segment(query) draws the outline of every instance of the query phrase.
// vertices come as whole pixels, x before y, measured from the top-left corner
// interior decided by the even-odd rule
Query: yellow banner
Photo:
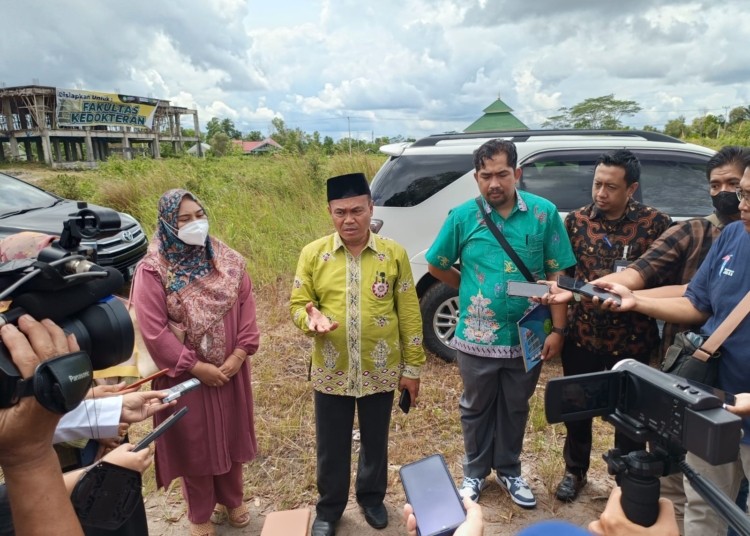
[[[117,126],[127,126],[133,128],[151,129],[158,100],[156,99],[89,91],[56,88],[57,105],[56,112],[58,126],[92,126],[96,125]]]

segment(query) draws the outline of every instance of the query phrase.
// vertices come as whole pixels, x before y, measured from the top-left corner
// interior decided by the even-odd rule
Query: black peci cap
[[[354,173],[334,177],[327,179],[327,198],[328,202],[335,200],[371,194],[368,182],[364,173]]]

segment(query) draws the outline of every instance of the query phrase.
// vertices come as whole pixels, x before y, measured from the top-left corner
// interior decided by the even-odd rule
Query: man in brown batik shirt
[[[568,274],[578,280],[591,281],[625,268],[642,255],[648,248],[671,224],[670,217],[633,199],[640,177],[640,162],[629,150],[620,150],[600,156],[596,163],[592,191],[593,204],[569,213],[564,221],[577,261],[576,267],[568,270]],[[655,320],[638,313],[614,315],[600,309],[589,301],[572,302],[568,315],[569,330],[562,353],[563,372],[565,376],[597,372],[609,369],[621,359],[631,358],[647,364],[660,341]],[[566,423],[567,433],[564,449],[566,473],[556,492],[557,498],[564,501],[573,501],[585,483],[590,460],[592,437],[592,420]],[[615,445],[623,454],[646,447],[616,432]]]

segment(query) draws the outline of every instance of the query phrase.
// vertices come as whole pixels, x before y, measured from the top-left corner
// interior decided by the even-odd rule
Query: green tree
[[[702,117],[698,117],[694,118],[691,127],[694,134],[697,133],[702,137],[713,138],[717,138],[722,124],[724,120],[711,114],[708,114]]]
[[[741,106],[733,108],[728,114],[729,120],[729,125],[733,126],[746,120],[750,119],[750,107],[744,107]]]
[[[652,132],[660,132],[659,129],[653,126],[649,125],[645,125],[642,129],[643,131]]]
[[[221,132],[221,126],[219,118],[214,117],[206,124],[206,138],[210,140],[218,133]]]
[[[692,132],[689,126],[686,125],[686,120],[684,116],[680,116],[670,120],[665,124],[664,133],[670,136],[677,138],[683,138],[689,136]]]
[[[335,151],[335,147],[333,138],[329,136],[325,136],[323,142],[323,151],[328,155],[333,155]]]
[[[264,137],[260,131],[250,131],[244,138],[245,141],[261,141],[265,138]]]
[[[242,133],[236,129],[234,123],[230,119],[226,118],[221,121],[220,126],[220,131],[227,135],[230,139],[242,139]]]
[[[217,132],[210,140],[210,144],[213,151],[216,156],[221,157],[227,154],[230,148],[230,139],[228,135],[222,132]]]
[[[242,135],[240,131],[236,129],[234,123],[228,118],[221,120],[218,118],[214,117],[206,124],[206,138],[210,140],[218,133],[226,134],[230,139],[241,139]]]
[[[557,130],[564,129],[568,129],[572,128],[569,117],[566,112],[567,112],[567,108],[561,108],[558,110],[564,112],[559,115],[549,117],[541,126],[544,129],[553,129]]]
[[[569,108],[564,107],[559,109],[560,114],[549,118],[542,124],[543,128],[607,129],[623,129],[621,118],[634,115],[643,109],[637,102],[629,100],[618,100],[614,98],[614,94],[593,98],[589,98]]]

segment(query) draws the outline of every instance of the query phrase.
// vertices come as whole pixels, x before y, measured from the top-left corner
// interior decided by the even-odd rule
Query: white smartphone
[[[524,281],[508,281],[507,284],[506,291],[507,295],[522,297],[541,297],[550,292],[550,287],[546,284],[541,284]]]
[[[168,390],[168,396],[163,399],[162,402],[166,403],[170,402],[179,398],[188,392],[192,391],[200,385],[200,381],[196,378],[192,378],[173,387]]]

